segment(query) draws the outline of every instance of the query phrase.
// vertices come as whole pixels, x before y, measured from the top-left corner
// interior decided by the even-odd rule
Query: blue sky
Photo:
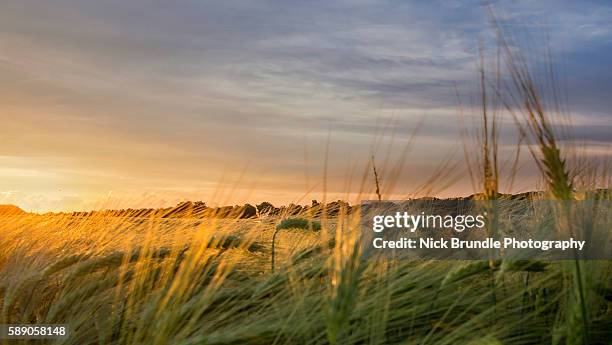
[[[347,187],[348,176],[361,176],[371,152],[396,160],[416,124],[424,122],[409,157],[398,195],[404,195],[424,181],[441,162],[463,156],[460,145],[457,88],[465,105],[473,104],[479,41],[485,44],[489,58],[494,51],[494,36],[483,1],[53,1],[5,0],[0,6],[0,100],[2,105],[0,136],[0,202],[13,202],[34,210],[44,210],[93,207],[102,200],[167,204],[182,199],[215,199],[220,203],[268,199],[279,202],[298,201],[308,189],[319,199],[325,165],[328,177],[327,190],[333,197],[355,189]],[[576,136],[585,142],[591,155],[610,157],[612,93],[612,4],[602,1],[494,1],[492,6],[501,22],[515,35],[537,68],[545,61],[542,46],[547,42],[560,77],[559,88],[567,94]],[[471,188],[462,171],[448,194],[470,193]],[[519,189],[533,188],[533,169],[526,166],[521,174],[527,180]],[[329,137],[328,165],[324,159]],[[508,151],[515,142],[508,137]]]

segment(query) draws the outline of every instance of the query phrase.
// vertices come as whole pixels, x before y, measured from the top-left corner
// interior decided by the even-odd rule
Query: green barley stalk
[[[510,95],[511,99],[505,102],[508,111],[512,113],[518,126],[520,132],[527,134],[539,149],[539,153],[530,147],[531,153],[544,176],[550,192],[553,199],[563,203],[573,199],[573,182],[565,159],[562,155],[559,147],[541,96],[541,92],[530,72],[525,58],[513,49],[514,43],[508,33],[504,31],[491,11],[491,17],[498,34],[498,41],[503,53],[505,63],[511,78],[511,82],[506,93]],[[589,337],[589,323],[584,273],[584,264],[576,258],[572,270],[570,284],[567,337],[567,344],[587,344]],[[562,232],[565,226],[570,226],[570,211],[566,206],[562,211],[562,216],[559,227]],[[554,81],[551,68],[549,78]]]
[[[336,243],[341,244],[334,247],[332,254],[332,265],[333,269],[331,275],[331,293],[328,302],[326,318],[326,328],[327,340],[332,344],[338,343],[342,338],[348,336],[347,331],[351,317],[359,297],[359,287],[360,279],[365,268],[361,255],[361,247],[358,233],[350,232],[343,234],[342,229],[349,230],[349,225],[345,215],[340,215],[340,221],[346,221],[345,225],[342,222],[336,235]],[[354,224],[354,228],[359,228]]]

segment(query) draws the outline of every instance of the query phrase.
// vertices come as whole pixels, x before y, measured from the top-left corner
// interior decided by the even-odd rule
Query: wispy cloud
[[[328,171],[338,182],[330,188],[340,191],[347,166],[367,159],[375,138],[390,118],[398,118],[397,138],[404,141],[416,124],[426,118],[414,160],[425,171],[435,166],[459,138],[455,86],[469,97],[475,78],[474,70],[479,40],[489,41],[493,36],[481,1],[406,2],[402,1],[320,1],[298,2],[274,1],[203,1],[195,2],[131,1],[58,1],[8,0],[0,4],[0,100],[3,104],[0,155],[5,158],[0,189],[48,195],[49,205],[67,195],[85,200],[93,195],[106,195],[110,189],[128,194],[134,190],[199,190],[205,198],[214,193],[214,184],[225,176],[239,176],[247,166],[246,185],[257,185],[280,200],[305,186],[294,187],[307,174],[321,174],[327,137],[330,132],[333,148]],[[599,125],[610,117],[612,80],[607,62],[612,54],[612,8],[603,1],[494,2],[503,23],[525,28],[537,43],[549,31],[572,108],[581,121],[580,134],[588,140],[605,144],[612,141],[607,127]],[[19,168],[54,175],[45,179],[18,173]],[[49,186],[41,191],[41,180]]]

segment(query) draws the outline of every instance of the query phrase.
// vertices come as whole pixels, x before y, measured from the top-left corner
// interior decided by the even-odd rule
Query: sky
[[[367,165],[373,153],[385,186],[397,183],[387,196],[402,197],[421,190],[418,186],[431,185],[430,194],[452,195],[473,193],[465,168],[460,111],[474,103],[479,46],[483,42],[486,56],[492,50],[494,35],[484,1],[378,1],[360,0],[320,1],[169,1],[3,0],[0,7],[0,201],[38,212],[115,207],[166,206],[182,200],[203,200],[213,205],[260,201],[309,203],[312,198],[347,198],[353,201],[370,196],[372,182]],[[560,70],[560,83],[573,124],[573,130],[590,156],[612,157],[612,68],[612,4],[606,1],[544,1],[493,1],[489,3],[502,23],[537,48],[548,42],[552,64]],[[537,187],[536,172],[525,155],[515,190],[528,190]],[[509,128],[500,151],[513,153],[515,141]],[[439,181],[428,180],[441,169],[449,172]],[[401,173],[392,178],[397,162],[406,162]],[[546,59],[535,53],[535,66]]]

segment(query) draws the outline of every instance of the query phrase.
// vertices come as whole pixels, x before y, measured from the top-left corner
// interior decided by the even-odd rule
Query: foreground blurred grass
[[[121,344],[260,344],[283,343],[320,344],[331,342],[346,344],[363,343],[492,344],[565,343],[570,325],[565,320],[567,295],[571,290],[570,277],[562,262],[530,267],[507,263],[494,267],[485,262],[385,262],[367,263],[359,259],[355,247],[358,216],[342,214],[319,233],[296,230],[283,231],[277,239],[279,248],[276,273],[270,273],[269,246],[275,224],[243,220],[176,220],[99,217],[39,216],[3,217],[0,241],[0,323],[68,323],[72,329],[72,337],[55,343],[70,344],[116,343]],[[607,261],[585,263],[584,268],[589,271],[590,342],[607,343],[610,339],[611,319],[612,264]],[[335,237],[336,246],[320,245],[327,237]]]

